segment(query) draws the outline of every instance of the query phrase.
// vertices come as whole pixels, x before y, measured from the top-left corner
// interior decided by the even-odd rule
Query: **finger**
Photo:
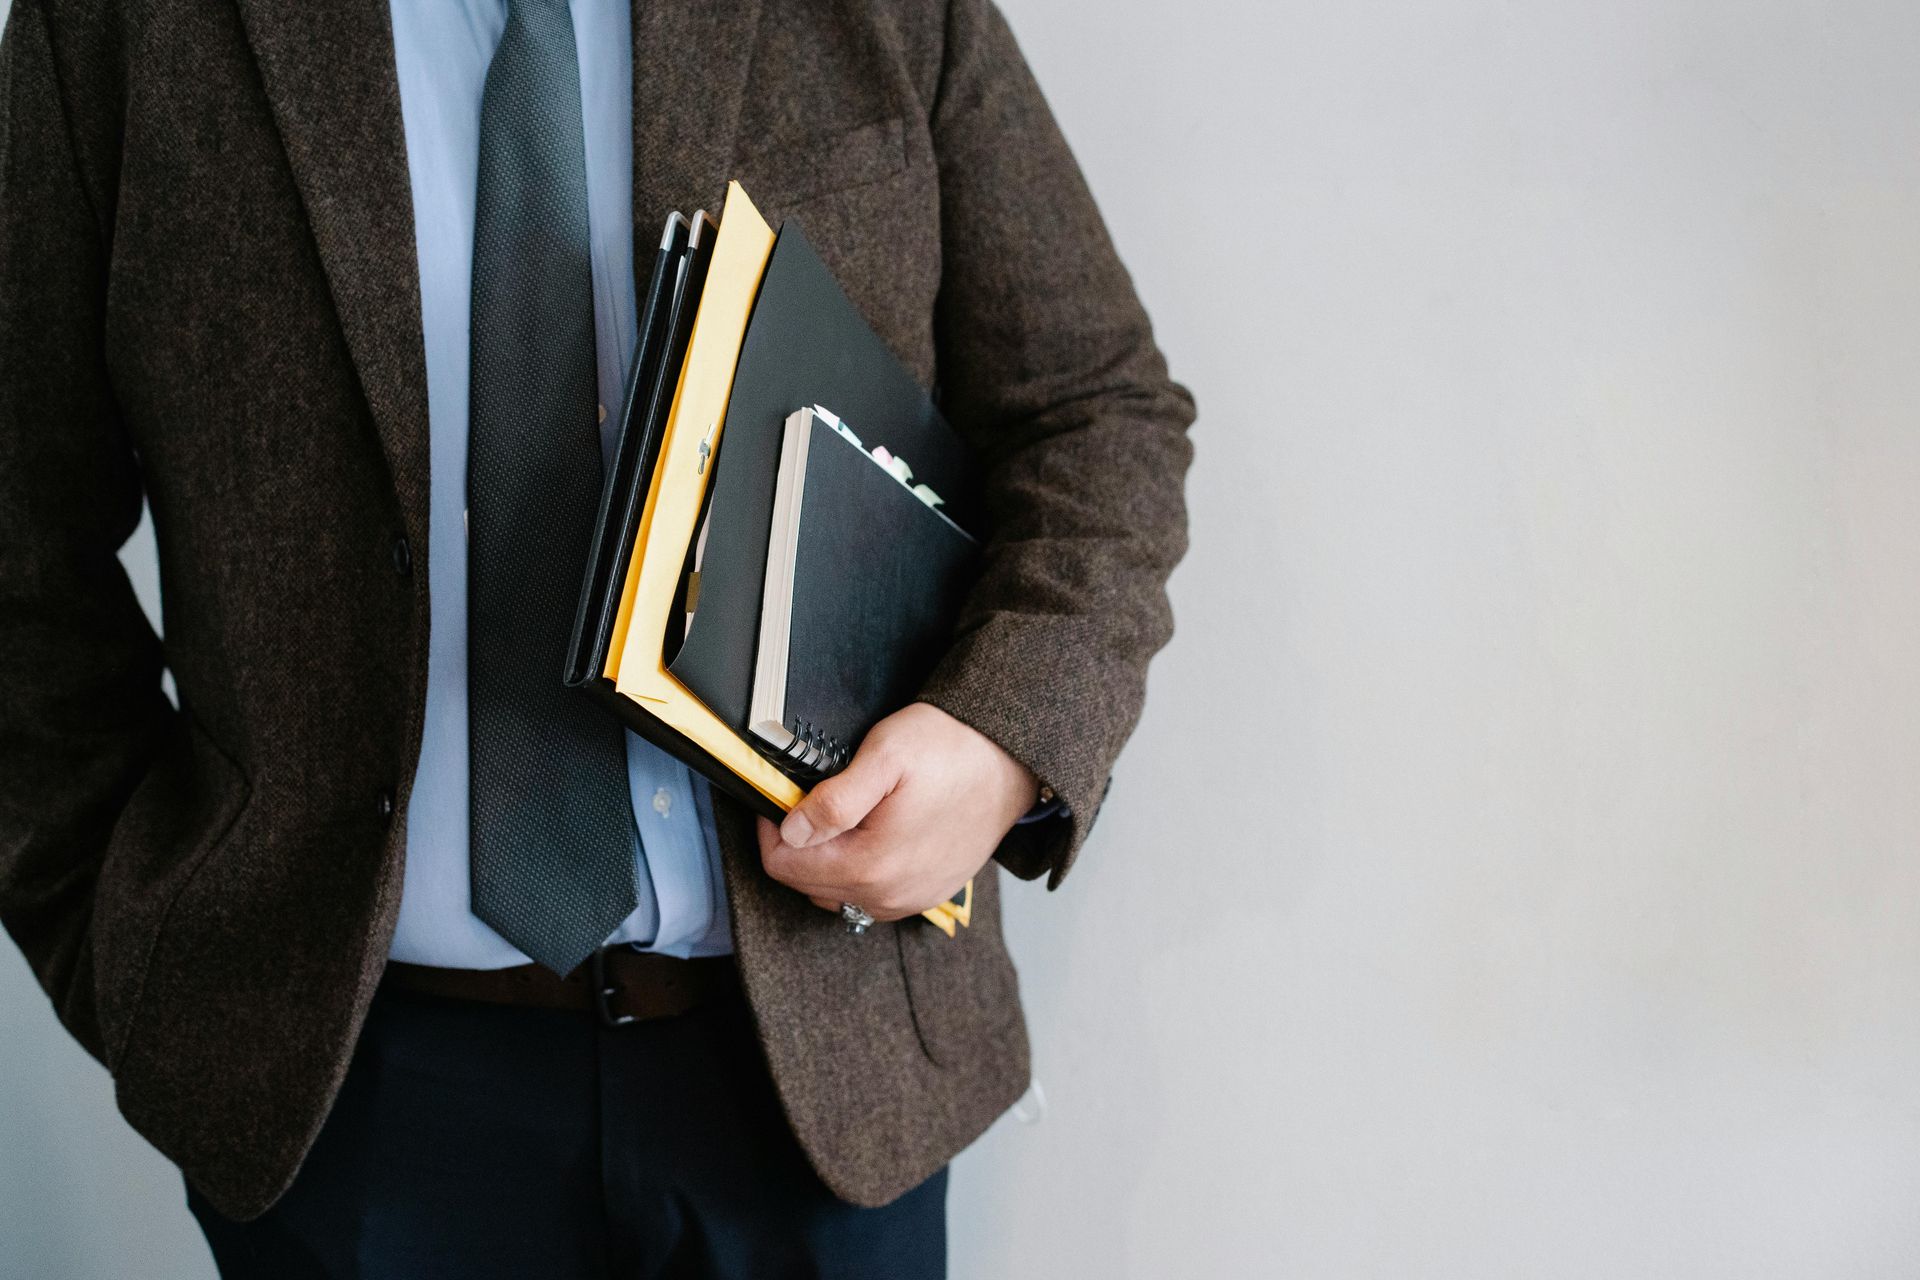
[[[864,743],[845,770],[817,784],[786,817],[779,830],[784,842],[799,849],[829,841],[859,823],[896,787],[902,774],[896,755],[878,743]]]
[[[811,896],[810,900],[813,904],[822,909],[837,915],[841,913],[841,902],[832,898],[816,896]]]
[[[897,856],[898,850],[889,847],[885,839],[861,826],[819,846],[792,852],[796,858],[808,863],[812,874],[826,882],[805,890],[815,901],[836,907],[851,901],[881,922],[897,922],[917,915],[934,900],[924,882],[912,873],[910,862]]]
[[[805,848],[797,848],[776,839],[762,850],[763,867],[777,881],[810,896],[831,897],[836,901],[861,901],[864,896],[875,896],[875,878],[886,864],[882,855],[874,849],[866,832],[856,829]]]
[[[784,886],[809,897],[832,898],[837,902],[848,900],[850,889],[827,874],[808,856],[812,850],[796,850],[776,839],[770,848],[763,851],[763,867],[770,878]]]
[[[802,851],[784,843],[780,837],[779,828],[763,816],[756,819],[756,833],[764,870],[775,881],[804,895],[818,899],[832,897],[836,903],[845,899],[837,896],[841,887],[819,874],[819,868],[826,863],[812,850]],[[831,860],[831,850],[823,850]]]

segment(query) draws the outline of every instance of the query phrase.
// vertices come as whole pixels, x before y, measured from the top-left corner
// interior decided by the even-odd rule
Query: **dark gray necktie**
[[[474,913],[532,958],[562,975],[578,965],[636,907],[634,830],[621,729],[613,719],[561,683],[565,650],[602,481],[585,153],[576,42],[566,0],[511,0],[506,28],[487,73],[482,100],[471,319],[471,407],[468,474],[471,876]]]

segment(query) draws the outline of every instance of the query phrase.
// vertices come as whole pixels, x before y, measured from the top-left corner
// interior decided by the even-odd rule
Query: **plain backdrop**
[[[1007,10],[1105,209],[1177,375],[1199,398],[1191,553],[1172,584],[1180,633],[1153,669],[1148,709],[1086,854],[1060,893],[1009,882],[1008,913],[1044,1091],[957,1161],[951,1197],[955,1280],[1091,1277],[1464,1280],[1655,1277],[1856,1280],[1920,1275],[1920,198],[1920,8],[1893,0],[1648,0],[1520,5],[1507,0],[1194,0],[1173,4],[1007,0]],[[115,1118],[104,1074],[63,1038],[13,950],[0,947],[0,1274],[186,1280],[211,1274],[171,1169]],[[125,553],[151,604],[156,587],[145,533]]]

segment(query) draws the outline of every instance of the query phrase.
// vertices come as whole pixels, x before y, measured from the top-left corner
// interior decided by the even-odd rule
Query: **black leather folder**
[[[873,331],[791,218],[782,225],[759,290],[736,370],[710,494],[697,604],[687,634],[667,669],[716,714],[747,738],[773,506],[785,421],[794,411],[818,403],[839,416],[870,447],[882,444],[946,501],[943,510],[963,529],[979,534],[977,467],[972,452],[941,415],[929,394]]]
[[[599,680],[606,664],[617,609],[680,366],[683,362],[717,227],[703,210],[690,220],[676,211],[669,215],[647,291],[642,300],[641,324],[626,388],[618,440],[594,531],[563,678],[568,687],[584,687]]]

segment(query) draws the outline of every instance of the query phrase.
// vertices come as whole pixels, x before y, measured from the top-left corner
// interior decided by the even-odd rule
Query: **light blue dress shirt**
[[[405,879],[391,957],[410,963],[488,970],[527,962],[527,957],[471,913],[470,905],[465,497],[469,419],[470,302],[481,100],[485,75],[506,23],[506,0],[391,0],[391,13],[415,222],[431,437],[430,577],[431,643],[423,740],[407,813]],[[629,0],[572,0],[583,102],[603,449],[610,459],[636,322],[631,173],[631,53]],[[609,939],[679,956],[727,954],[732,948],[707,781],[631,732],[626,738],[635,825],[636,910]]]

